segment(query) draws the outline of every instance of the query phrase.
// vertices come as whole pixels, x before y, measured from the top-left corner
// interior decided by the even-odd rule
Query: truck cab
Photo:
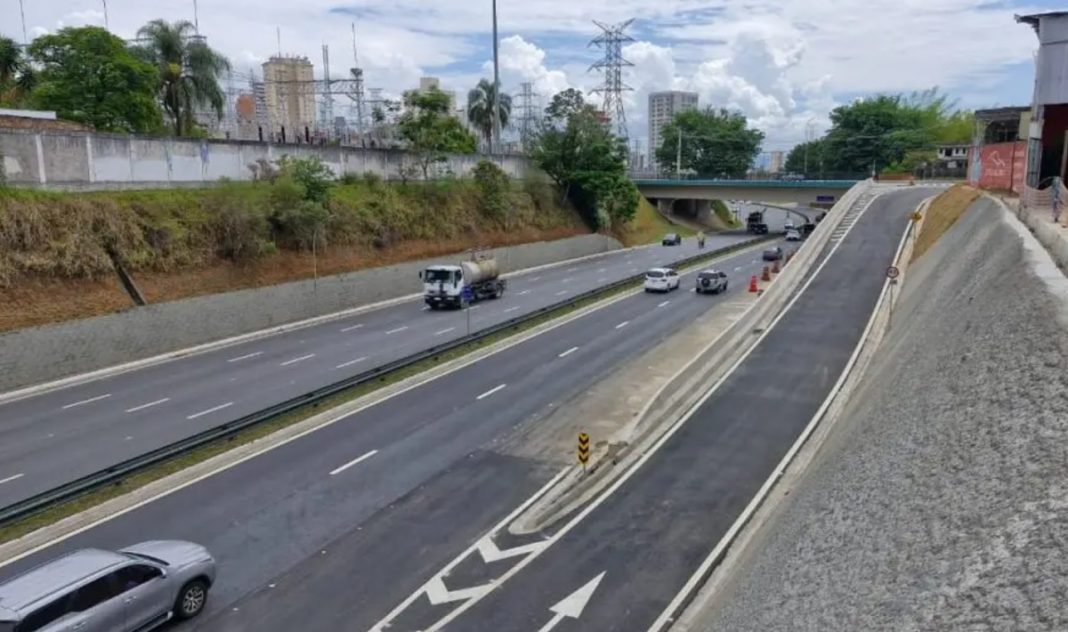
[[[420,277],[423,282],[423,293],[426,304],[433,309],[444,306],[453,306],[458,307],[462,304],[463,290],[463,269],[458,265],[433,265],[420,272]]]

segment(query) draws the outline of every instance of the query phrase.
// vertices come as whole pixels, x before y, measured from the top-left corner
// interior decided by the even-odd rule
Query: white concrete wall
[[[15,130],[0,130],[0,162],[8,184],[64,189],[95,188],[128,188],[140,186],[192,186],[217,182],[221,178],[248,180],[253,176],[249,166],[261,159],[275,160],[284,155],[301,156],[318,155],[336,175],[373,173],[385,179],[398,178],[402,169],[415,165],[415,155],[400,150],[280,145],[240,141],[168,139],[74,132],[40,133]],[[434,166],[432,176],[451,172],[459,176],[467,175],[485,155],[452,155],[445,163]],[[512,177],[522,177],[530,168],[528,161],[522,156],[496,156],[489,158]]]

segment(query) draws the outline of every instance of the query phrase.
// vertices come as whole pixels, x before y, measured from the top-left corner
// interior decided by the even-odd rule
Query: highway
[[[553,630],[557,632],[584,630],[646,632],[681,590],[757,492],[819,408],[846,365],[871,315],[909,214],[932,190],[911,189],[886,194],[876,199],[789,310],[733,372],[647,460],[609,494],[600,496],[561,525],[523,539],[508,535],[505,528],[488,535],[498,549],[525,551],[513,557],[488,564],[477,552],[464,556],[433,591],[416,592],[376,628],[398,632],[446,630]],[[240,604],[243,610],[267,608],[268,593]],[[318,589],[326,591],[327,581],[316,577]],[[317,596],[318,603],[330,603],[327,597]],[[303,629],[329,629],[306,624]],[[313,614],[313,621],[330,616]]]
[[[186,538],[206,545],[220,561],[219,580],[199,629],[237,630],[354,629],[345,620],[367,627],[449,559],[557,473],[569,454],[549,463],[496,452],[494,445],[562,406],[627,361],[656,346],[665,337],[715,309],[723,297],[692,294],[693,274],[683,277],[683,290],[665,295],[637,293],[381,403],[103,523],[0,568],[0,579],[68,550],[87,546],[118,547],[148,538]],[[283,601],[247,608],[238,600],[262,590],[311,590],[321,577],[337,579],[321,565],[344,572],[344,580],[318,596],[289,594]],[[762,267],[758,249],[733,255],[716,265],[731,275],[730,293],[745,292],[745,281]],[[665,256],[658,247],[644,251],[643,267]],[[564,268],[557,274],[577,274]]]
[[[133,457],[353,375],[466,334],[468,325],[466,313],[427,310],[421,301],[412,301],[190,356],[0,405],[0,506],[7,505]],[[679,247],[654,246],[613,253],[510,278],[508,293],[501,300],[480,302],[470,313],[470,328],[476,331],[632,275],[655,265],[667,264],[699,252],[692,238]],[[705,249],[714,249],[751,238],[743,234],[709,236]],[[412,292],[419,292],[419,279],[412,278]]]

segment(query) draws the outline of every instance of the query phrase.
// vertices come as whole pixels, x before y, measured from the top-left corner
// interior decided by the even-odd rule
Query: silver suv
[[[215,578],[215,561],[203,546],[183,541],[152,541],[139,544],[118,552],[90,549],[76,551],[39,566],[0,584],[0,632],[126,632],[150,630],[174,618],[187,619],[198,615],[204,609],[208,592]]]

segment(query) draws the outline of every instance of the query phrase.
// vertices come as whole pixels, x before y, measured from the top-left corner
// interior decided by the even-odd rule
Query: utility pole
[[[199,26],[198,13],[197,0],[193,0],[194,18],[194,23],[195,33],[199,36]]]
[[[355,82],[355,93],[354,97],[356,110],[357,128],[357,132],[360,136],[362,141],[364,130],[364,84],[363,69],[359,66],[357,49],[355,24],[351,22],[352,33],[354,64],[351,73]]]
[[[682,142],[682,131],[680,127],[677,131],[677,140],[676,163],[676,179],[681,179],[681,164]]]
[[[102,0],[105,24],[105,29],[110,31],[109,22],[109,17],[107,4],[107,0]]]
[[[490,146],[490,154],[494,154],[499,148],[501,131],[499,105],[500,86],[499,73],[498,27],[497,16],[497,0],[492,0],[493,40],[494,80],[494,89],[492,101],[493,131]]]
[[[21,19],[24,42],[24,45],[28,45],[29,43],[27,35],[26,23],[23,2],[23,0],[19,0]]]

